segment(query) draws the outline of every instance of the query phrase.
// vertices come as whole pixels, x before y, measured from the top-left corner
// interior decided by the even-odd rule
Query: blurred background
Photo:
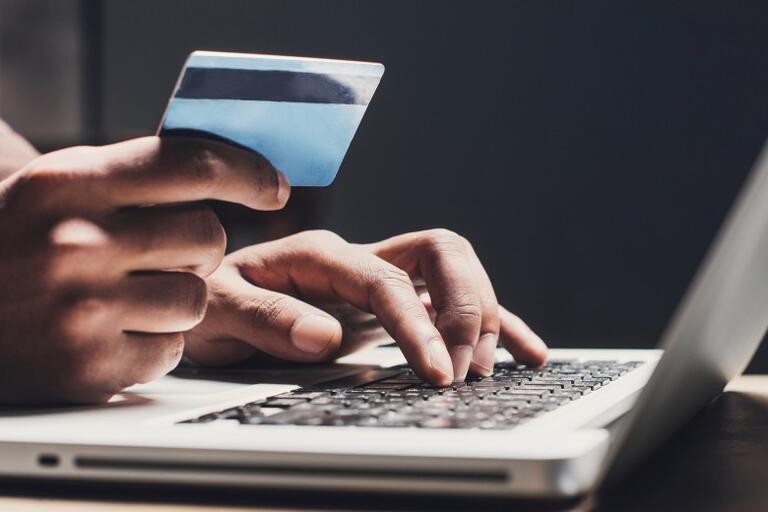
[[[232,247],[306,228],[328,227],[351,241],[373,241],[401,232],[441,226],[456,230],[472,240],[492,277],[500,298],[554,346],[646,347],[654,345],[768,134],[768,4],[763,0],[732,2],[708,0],[627,2],[623,1],[275,0],[0,0],[0,115],[43,150],[83,143],[103,143],[153,133],[184,59],[194,48],[382,61],[387,71],[334,185],[327,189],[297,191],[286,213],[252,215],[234,208],[219,209],[232,232]],[[768,346],[762,347],[750,369],[768,373]]]

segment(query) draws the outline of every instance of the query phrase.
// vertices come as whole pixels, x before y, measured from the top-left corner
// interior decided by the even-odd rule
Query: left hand
[[[284,359],[309,362],[333,358],[351,352],[375,337],[382,327],[397,342],[414,371],[433,385],[445,385],[465,379],[468,372],[488,376],[493,370],[495,349],[499,340],[519,362],[535,365],[543,364],[547,356],[546,345],[519,318],[498,305],[490,280],[469,242],[451,231],[438,229],[401,235],[373,244],[361,245],[348,243],[335,234],[324,231],[311,231],[243,249],[227,256],[221,267],[208,278],[208,309],[203,321],[186,334],[186,354],[200,364],[228,364],[248,357],[259,351]]]

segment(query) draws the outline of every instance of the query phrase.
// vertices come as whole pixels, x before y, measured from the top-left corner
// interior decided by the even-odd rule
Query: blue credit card
[[[251,54],[195,51],[187,59],[158,131],[161,136],[196,136],[225,142],[258,152],[286,175],[292,186],[326,186],[332,183],[384,72],[384,65],[376,63]]]

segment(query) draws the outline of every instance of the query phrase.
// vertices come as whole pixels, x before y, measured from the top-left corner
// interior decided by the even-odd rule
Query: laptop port
[[[60,463],[60,459],[58,455],[54,454],[41,454],[38,458],[38,464],[42,467],[46,467],[50,468],[54,467],[58,467]]]

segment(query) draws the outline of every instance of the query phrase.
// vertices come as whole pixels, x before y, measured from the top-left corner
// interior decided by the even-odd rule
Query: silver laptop
[[[550,363],[540,369],[520,366],[499,350],[495,374],[443,389],[424,384],[408,369],[399,350],[389,342],[324,366],[280,366],[265,370],[244,365],[222,371],[180,367],[173,375],[132,388],[105,406],[55,409],[5,408],[0,414],[0,476],[228,486],[539,497],[574,497],[623,476],[742,372],[768,328],[768,149],[764,151],[664,335],[659,350],[552,350]]]

